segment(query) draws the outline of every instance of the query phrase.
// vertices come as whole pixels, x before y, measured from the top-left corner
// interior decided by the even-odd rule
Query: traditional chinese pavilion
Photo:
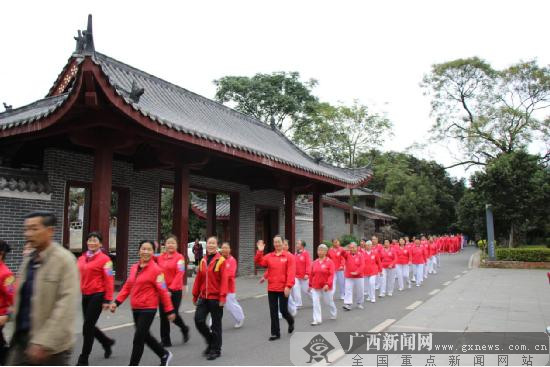
[[[180,238],[183,254],[188,241],[188,220],[191,190],[206,192],[207,233],[214,234],[216,217],[216,192],[229,196],[229,237],[242,274],[252,273],[255,241],[262,238],[268,241],[277,233],[282,233],[293,245],[295,236],[295,194],[310,194],[313,198],[313,231],[315,245],[322,242],[322,193],[364,186],[371,176],[370,169],[346,169],[333,166],[308,156],[276,129],[255,119],[105,55],[95,50],[90,15],[86,31],[78,32],[76,49],[44,98],[19,108],[6,107],[0,116],[0,237],[16,245],[8,263],[16,269],[21,258],[23,216],[30,211],[40,209],[55,212],[60,222],[55,235],[57,242],[67,246],[80,225],[79,240],[85,247],[84,234],[90,230],[98,230],[103,234],[105,248],[115,252],[117,279],[124,279],[129,265],[137,259],[137,244],[140,239],[157,239],[159,234],[161,186],[168,185],[174,188],[173,230]],[[114,197],[116,197],[116,234],[112,231]],[[75,196],[79,191],[83,195],[77,200]],[[116,241],[115,250],[108,244]]]

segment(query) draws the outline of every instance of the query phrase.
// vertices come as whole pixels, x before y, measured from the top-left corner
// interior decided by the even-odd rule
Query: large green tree
[[[522,150],[500,155],[488,163],[485,171],[476,172],[471,178],[471,188],[461,201],[459,207],[459,223],[467,230],[483,231],[485,227],[480,224],[484,222],[484,210],[485,204],[492,204],[494,213],[496,236],[501,239],[501,243],[506,242],[511,247],[520,242],[528,242],[533,234],[541,237],[550,236],[550,229],[547,225],[550,221],[550,174],[549,169],[540,162],[540,156],[532,155]],[[478,233],[483,236],[484,232]]]
[[[278,129],[288,134],[292,134],[293,130],[303,123],[305,119],[317,105],[318,99],[311,93],[317,82],[313,79],[302,81],[298,72],[275,72],[270,74],[259,73],[251,77],[245,76],[225,76],[213,82],[217,87],[215,98],[218,102],[226,103],[240,112],[254,117],[267,124],[274,123]]]
[[[461,161],[451,166],[464,165],[483,165],[500,154],[512,152],[524,148],[533,140],[550,141],[548,112],[550,105],[550,67],[540,66],[534,61],[520,62],[502,70],[497,70],[481,58],[473,57],[433,65],[431,71],[424,77],[423,86],[427,94],[431,97],[432,113],[437,119],[432,129],[435,139],[452,139],[458,143],[463,153]],[[547,161],[550,157],[549,152],[542,159]]]

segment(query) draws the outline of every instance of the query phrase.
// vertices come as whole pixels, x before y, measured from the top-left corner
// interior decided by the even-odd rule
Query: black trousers
[[[144,349],[146,343],[160,359],[167,351],[162,346],[150,333],[150,328],[156,313],[156,309],[151,310],[133,310],[133,316],[135,327],[135,332],[133,342],[133,346],[129,365],[134,366],[139,365]]]
[[[216,352],[221,352],[222,340],[222,327],[223,307],[220,307],[218,300],[205,299],[199,298],[197,302],[197,306],[195,314],[195,324],[197,329],[205,339],[211,351]],[[211,329],[206,324],[206,318],[209,313],[211,313],[212,323]]]
[[[108,345],[111,341],[96,325],[98,319],[102,311],[102,306],[104,298],[104,292],[87,295],[82,295],[82,310],[84,319],[83,326],[83,343],[81,355],[85,357],[90,355],[95,338],[100,342],[102,346]]]
[[[294,320],[288,311],[288,297],[285,297],[284,292],[280,292],[268,291],[268,296],[270,312],[271,324],[271,336],[280,336],[280,327],[279,323],[278,312],[280,311],[283,317],[288,323],[290,325],[294,325]]]
[[[182,290],[171,292],[171,298],[176,316],[174,323],[176,325],[180,328],[182,332],[187,332],[188,328],[178,312],[180,307],[182,296]],[[160,319],[160,327],[161,341],[165,344],[171,344],[170,331],[170,323],[164,310],[162,304],[159,305]]]
[[[5,365],[5,363],[7,355],[8,350],[6,341],[5,340],[3,333],[3,330],[4,326],[0,326],[0,365]]]

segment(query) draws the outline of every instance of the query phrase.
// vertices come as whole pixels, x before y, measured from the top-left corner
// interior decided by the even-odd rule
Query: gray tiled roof
[[[33,192],[41,194],[42,193],[49,194],[51,191],[51,187],[49,183],[47,175],[45,172],[25,169],[15,169],[3,167],[0,167],[0,190],[4,190],[24,192]]]
[[[52,97],[48,97],[34,102],[28,105],[18,108],[0,113],[0,129],[4,130],[36,121],[48,116],[61,106],[68,97],[68,92],[60,95]]]
[[[230,213],[230,198],[222,196],[217,196],[216,201],[216,217],[229,217]],[[191,193],[191,205],[206,216],[207,210],[207,200],[196,195],[197,194]]]
[[[351,185],[359,184],[372,175],[370,168],[351,169],[336,167],[323,162],[318,163],[295,145],[279,131],[251,117],[238,112],[212,100],[201,96],[97,52],[91,58],[101,69],[118,94],[133,108],[154,121],[177,131],[231,147],[240,150],[311,173]],[[41,119],[53,112],[66,101],[69,92],[58,96],[46,98],[17,109],[0,114],[0,129],[6,129]],[[137,103],[128,97],[133,82],[146,90]],[[78,56],[78,62],[83,60]]]

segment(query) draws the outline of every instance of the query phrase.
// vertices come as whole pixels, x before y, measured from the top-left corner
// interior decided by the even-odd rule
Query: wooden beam
[[[239,241],[240,237],[239,221],[240,211],[240,197],[238,192],[230,193],[230,216],[229,220],[230,230],[230,238],[229,240],[232,251],[232,255],[239,261],[240,243]]]
[[[189,241],[188,234],[189,226],[190,184],[189,169],[185,166],[177,166],[175,169],[175,173],[173,215],[172,232],[178,237],[179,245],[179,250],[184,256],[186,260],[186,264],[188,264],[187,249],[187,245]],[[184,284],[187,284],[187,277],[184,277]]]
[[[109,144],[96,147],[94,158],[94,175],[92,185],[90,220],[90,230],[100,232],[103,237],[103,246],[108,254],[109,248],[109,235],[112,183],[112,173],[113,151]]]
[[[206,222],[207,227],[206,231],[207,237],[216,235],[216,193],[207,193],[207,224]]]
[[[322,231],[323,227],[322,220],[322,194],[316,189],[313,193],[313,243],[312,247],[313,255],[312,253],[313,258],[317,258],[317,248],[323,240],[323,236]]]
[[[295,213],[296,215],[295,207],[295,203],[296,197],[294,193],[291,189],[285,190],[285,236],[289,243],[290,252],[294,252],[295,248],[296,235],[295,220]]]

